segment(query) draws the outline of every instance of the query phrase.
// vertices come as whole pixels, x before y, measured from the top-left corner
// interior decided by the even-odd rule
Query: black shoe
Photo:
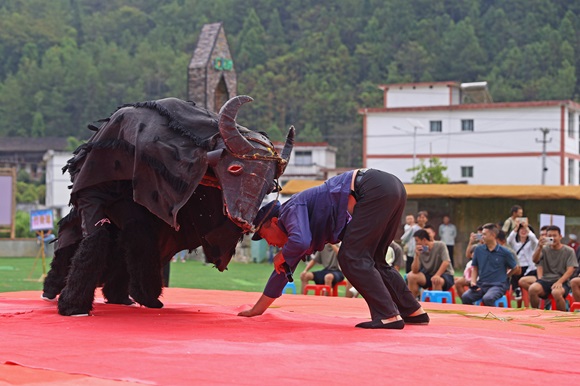
[[[374,321],[363,322],[356,325],[355,327],[369,329],[403,329],[406,323],[402,320],[398,320],[393,322],[385,323],[384,323],[380,320],[372,320]]]
[[[423,313],[415,316],[402,316],[404,322],[408,324],[425,325],[429,324],[430,320],[430,319],[427,313]]]

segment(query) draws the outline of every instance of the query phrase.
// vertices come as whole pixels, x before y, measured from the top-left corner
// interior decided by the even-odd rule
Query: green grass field
[[[251,291],[261,292],[273,269],[273,265],[266,263],[259,264],[251,263],[247,264],[232,262],[228,265],[228,270],[221,272],[209,265],[205,266],[199,261],[187,260],[186,263],[176,262],[171,264],[169,286],[173,287],[207,289]],[[8,292],[30,290],[42,290],[42,283],[41,279],[43,272],[41,259],[18,257],[20,258],[0,258],[0,292]],[[297,272],[301,272],[305,268],[302,261],[298,267]],[[46,270],[50,270],[50,259],[46,259]]]

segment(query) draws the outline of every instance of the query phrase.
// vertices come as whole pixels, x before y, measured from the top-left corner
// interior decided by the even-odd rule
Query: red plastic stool
[[[307,295],[310,290],[314,291],[315,296],[316,295],[330,295],[331,293],[331,287],[327,285],[316,285],[310,284],[305,286],[304,293],[302,294]]]
[[[338,287],[341,286],[345,286],[346,288],[347,283],[344,279],[343,281],[336,283],[336,284],[332,289],[332,293],[331,295],[336,297],[337,295],[338,297]]]
[[[579,310],[580,312],[580,302],[573,302],[572,304],[571,302],[570,308],[570,312],[576,312],[574,311]]]

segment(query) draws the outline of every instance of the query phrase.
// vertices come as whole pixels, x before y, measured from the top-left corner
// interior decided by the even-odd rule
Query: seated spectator
[[[471,282],[472,268],[472,260],[473,252],[476,246],[483,243],[481,233],[484,227],[479,226],[474,234],[473,231],[470,235],[469,241],[465,252],[466,254],[467,263],[464,270],[464,277],[459,277],[454,279],[455,283],[454,285],[457,296],[461,297],[465,291],[465,287],[469,287]]]
[[[561,243],[562,235],[559,227],[552,225],[547,228],[547,236],[541,237],[533,255],[533,260],[537,265],[537,270],[538,280],[529,287],[530,305],[534,308],[539,308],[540,298],[545,299],[551,294],[555,300],[557,309],[561,311],[566,311],[566,303],[565,298],[570,291],[570,285],[569,280],[578,266],[578,262],[576,257],[572,248]]]
[[[416,245],[416,249],[411,271],[407,275],[407,279],[409,288],[415,297],[419,297],[419,287],[443,291],[448,290],[454,283],[453,278],[454,270],[451,264],[446,245],[440,241],[433,241],[426,230],[422,229],[415,232],[414,236]]]
[[[344,276],[339,267],[337,256],[339,248],[338,245],[331,244],[327,244],[322,251],[317,252],[314,258],[308,262],[304,270],[300,275],[301,283],[301,293],[303,293],[308,282],[313,280],[317,285],[329,285],[331,288],[339,282],[344,280]],[[324,269],[314,272],[309,272],[316,263],[323,265]],[[329,292],[326,296],[330,296]]]
[[[572,278],[570,281],[571,289],[574,299],[575,302],[580,302],[580,249],[577,250],[576,255],[578,262],[579,266],[578,267],[572,276]]]
[[[527,223],[521,224],[517,221],[517,227],[508,235],[507,242],[511,249],[515,251],[521,270],[521,274],[517,275],[512,275],[511,280],[511,285],[515,300],[521,299],[522,295],[521,289],[519,285],[519,279],[525,276],[536,276],[536,267],[532,258],[534,251],[538,243],[538,239],[530,229]]]
[[[506,248],[497,243],[497,237],[499,230],[496,224],[489,223],[483,226],[482,235],[483,244],[477,246],[474,251],[472,261],[472,275],[469,289],[462,295],[462,302],[465,304],[472,304],[481,299],[483,304],[489,306],[494,306],[496,300],[500,299],[509,288],[508,275],[514,274],[519,272],[519,267],[516,261],[515,255]]]
[[[572,291],[572,296],[574,297],[574,301],[576,302],[580,302],[580,248],[576,254],[576,256],[578,260],[578,267],[572,276],[572,278],[570,281],[570,287]]]
[[[529,275],[525,275],[519,279],[518,283],[521,289],[527,291],[528,291],[530,286],[537,281],[537,269],[536,267],[536,271],[531,271]],[[548,227],[549,226],[545,225],[540,228],[540,238],[542,237],[546,237],[547,233],[547,229]]]
[[[386,256],[386,262],[393,267],[396,271],[400,271],[400,270],[404,263],[404,259],[403,255],[404,255],[402,247],[398,245],[394,240],[388,248]]]

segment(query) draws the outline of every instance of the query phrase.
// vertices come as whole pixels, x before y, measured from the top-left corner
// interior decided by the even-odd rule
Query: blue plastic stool
[[[297,294],[296,286],[294,282],[288,282],[285,286],[283,290],[283,293],[286,293],[286,290],[289,289],[292,291],[292,294]]]
[[[508,303],[507,298],[504,294],[503,296],[495,301],[494,305],[495,307],[499,307],[508,308]],[[474,302],[473,305],[483,305],[482,302],[482,300],[478,300]]]
[[[425,302],[425,301],[441,303],[447,303],[451,304],[453,300],[450,292],[446,291],[424,290],[421,297],[421,301]],[[428,299],[430,300],[425,300]]]

